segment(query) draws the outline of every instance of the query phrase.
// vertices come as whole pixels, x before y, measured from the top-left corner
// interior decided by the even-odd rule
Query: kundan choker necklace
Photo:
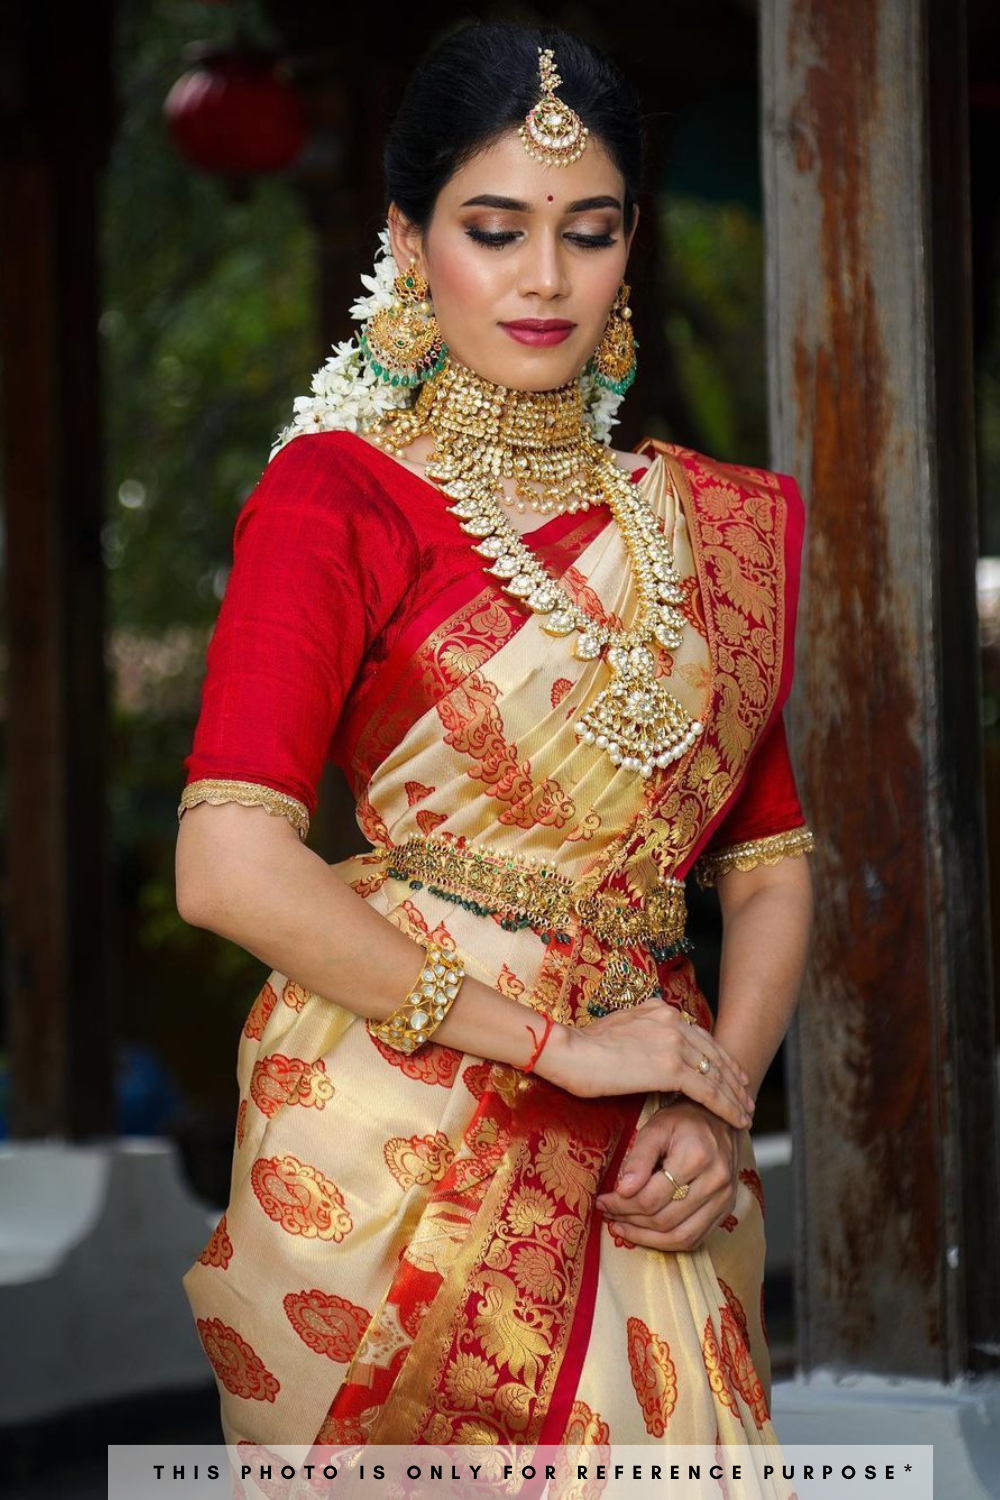
[[[655,675],[654,642],[671,651],[681,643],[685,621],[679,607],[684,598],[671,547],[647,498],[586,426],[578,383],[545,392],[522,391],[493,384],[449,358],[440,372],[424,384],[413,407],[390,412],[366,434],[389,453],[401,454],[419,435],[431,434],[435,443],[424,470],[453,503],[449,507],[464,530],[479,540],[475,547],[507,593],[541,616],[541,627],[556,637],[576,633],[575,655],[585,661],[604,656],[612,679],[574,725],[579,740],[605,750],[614,764],[647,776],[682,756],[703,730]],[[504,479],[514,479],[519,510],[530,508],[544,514],[574,512],[605,501],[610,507],[629,553],[639,605],[635,621],[629,629],[614,630],[588,614],[534,554],[504,513]]]

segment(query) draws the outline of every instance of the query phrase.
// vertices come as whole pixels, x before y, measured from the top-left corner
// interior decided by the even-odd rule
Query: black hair
[[[576,35],[555,27],[533,28],[510,22],[483,22],[465,26],[446,37],[412,73],[382,156],[388,202],[395,202],[409,221],[426,231],[440,190],[469,157],[521,122],[539,97],[539,48],[552,48],[561,82],[556,95],[579,114],[592,135],[601,141],[625,181],[623,221],[630,228],[641,184],[644,152],[644,128],[637,94],[608,56]]]

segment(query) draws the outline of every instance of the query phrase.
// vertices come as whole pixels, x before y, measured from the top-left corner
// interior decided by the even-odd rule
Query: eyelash
[[[469,227],[465,232],[475,242],[497,250],[511,243],[518,237],[514,231],[498,232],[491,232]],[[581,248],[588,249],[598,249],[612,246],[617,242],[611,235],[591,236],[570,234],[566,236]]]

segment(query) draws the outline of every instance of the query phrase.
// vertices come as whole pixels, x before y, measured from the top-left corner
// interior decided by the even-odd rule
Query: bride
[[[637,367],[626,271],[638,214],[643,131],[634,93],[608,59],[570,34],[491,22],[456,31],[414,72],[386,149],[387,231],[357,307],[360,330],[318,373],[235,524],[233,566],[208,652],[202,702],[178,813],[177,904],[185,919],[240,944],[270,969],[240,1035],[238,1111],[229,1206],[183,1283],[218,1387],[228,1443],[774,1443],[763,1299],[764,1203],[750,1135],[755,1095],[796,1006],[813,909],[806,828],[788,756],[782,713],[790,688],[804,507],[793,479],[651,440],[633,454],[610,447],[610,427]],[[330,866],[305,842],[325,760],[341,766],[356,795],[361,852]],[[685,880],[718,883],[725,937],[718,1017],[701,994],[685,928]]]

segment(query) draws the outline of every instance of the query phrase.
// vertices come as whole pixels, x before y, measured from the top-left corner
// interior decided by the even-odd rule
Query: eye
[[[580,233],[569,233],[566,237],[582,248],[593,249],[613,246],[617,241],[611,234],[595,235],[588,235]]]
[[[474,227],[468,227],[465,232],[475,242],[495,248],[499,248],[512,242],[518,237],[515,231],[506,231],[490,232]]]

